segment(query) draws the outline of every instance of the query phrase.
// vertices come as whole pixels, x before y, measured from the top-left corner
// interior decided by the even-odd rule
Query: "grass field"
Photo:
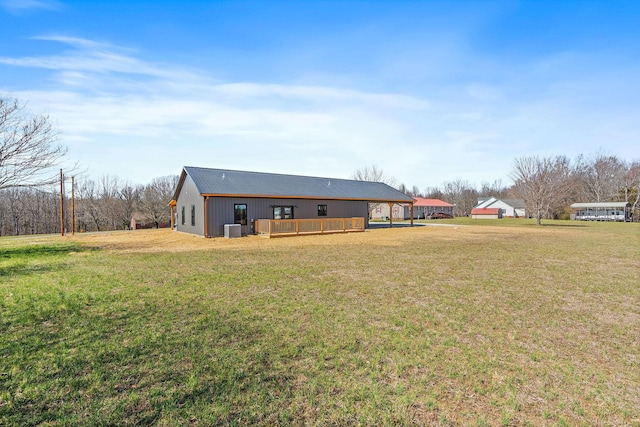
[[[529,221],[443,222],[451,226],[384,229],[351,234],[271,239],[252,236],[235,239],[205,239],[164,230],[88,234],[62,238],[58,236],[0,238],[0,425],[425,425],[640,426],[640,224],[621,224],[550,222],[540,228]]]

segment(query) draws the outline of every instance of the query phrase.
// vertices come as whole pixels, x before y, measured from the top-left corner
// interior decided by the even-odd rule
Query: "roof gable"
[[[241,171],[193,167],[184,167],[174,199],[178,197],[185,178],[189,176],[202,196],[255,197],[289,198],[338,199],[397,202],[402,203],[413,202],[413,198],[383,183],[340,179]]]
[[[478,204],[473,208],[485,208],[496,202],[498,200],[494,197],[490,197],[488,198],[484,198],[478,199]]]
[[[525,204],[523,200],[517,199],[498,199],[494,197],[491,197],[486,199],[479,199],[479,203],[474,208],[478,208],[499,207],[504,209],[508,208],[521,209],[525,209]]]
[[[430,199],[418,197],[413,198],[415,201],[414,206],[418,207],[418,206],[441,207],[453,207],[453,205],[438,199]]]

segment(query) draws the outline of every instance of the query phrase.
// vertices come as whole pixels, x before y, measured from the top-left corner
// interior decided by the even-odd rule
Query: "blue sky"
[[[92,1],[0,0],[0,94],[25,100],[33,112],[50,114],[69,150],[69,160],[79,161],[93,179],[107,174],[142,184],[155,177],[179,173],[183,165],[344,178],[360,167],[376,165],[401,183],[422,189],[459,179],[478,185],[500,179],[507,184],[514,158],[526,155],[592,155],[600,151],[627,160],[640,159],[640,2],[634,1],[234,1]]]

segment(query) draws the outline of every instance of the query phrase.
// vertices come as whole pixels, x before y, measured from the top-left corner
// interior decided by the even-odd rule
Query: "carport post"
[[[411,219],[410,220],[412,228],[414,224],[414,205],[412,202],[410,205],[410,210],[411,214],[410,215]]]

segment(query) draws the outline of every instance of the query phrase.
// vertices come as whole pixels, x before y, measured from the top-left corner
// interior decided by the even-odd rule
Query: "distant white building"
[[[600,203],[575,203],[570,206],[571,209],[570,220],[596,221],[613,221],[630,222],[632,219],[632,214],[631,205],[626,202],[602,202]]]
[[[525,218],[526,214],[525,204],[524,200],[516,199],[499,199],[495,197],[491,197],[487,198],[478,199],[478,204],[473,209],[500,209],[502,213],[502,217]]]

